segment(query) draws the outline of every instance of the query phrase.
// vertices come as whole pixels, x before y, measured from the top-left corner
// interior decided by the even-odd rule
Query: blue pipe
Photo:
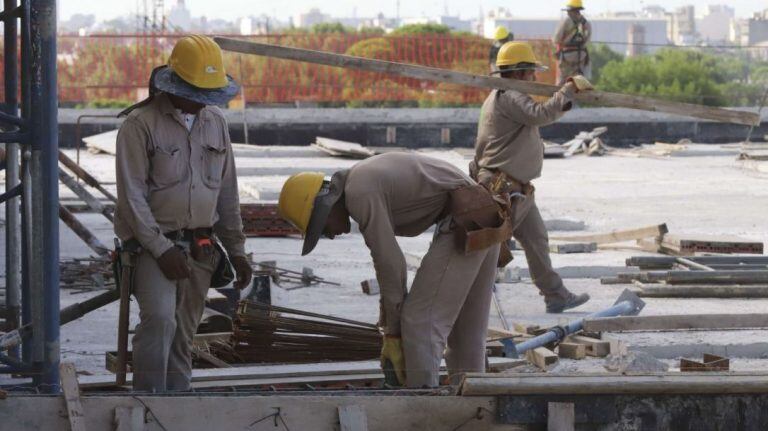
[[[583,327],[584,320],[602,317],[609,317],[625,315],[636,315],[641,311],[645,304],[642,300],[629,290],[625,290],[619,297],[614,305],[604,310],[589,315],[584,318],[571,322],[563,326],[557,326],[552,328],[545,333],[520,343],[516,344],[510,339],[501,340],[504,346],[504,350],[505,356],[515,358],[525,352],[563,339],[568,335],[581,331]]]

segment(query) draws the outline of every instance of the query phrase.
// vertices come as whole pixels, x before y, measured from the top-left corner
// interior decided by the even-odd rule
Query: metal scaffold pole
[[[30,167],[32,186],[32,222],[31,253],[35,258],[30,264],[30,295],[33,302],[31,310],[33,327],[32,358],[36,371],[33,382],[45,392],[59,392],[59,286],[58,177],[57,95],[56,80],[56,0],[30,0],[30,18],[31,76],[27,77],[30,81],[30,150]]]

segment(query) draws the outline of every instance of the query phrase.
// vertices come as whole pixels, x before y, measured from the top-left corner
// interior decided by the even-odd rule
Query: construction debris
[[[114,274],[111,261],[103,258],[88,258],[84,259],[77,259],[62,261],[59,266],[60,276],[60,287],[63,289],[71,289],[83,291],[103,290],[114,286]]]
[[[342,157],[358,159],[364,159],[376,155],[376,152],[366,148],[359,144],[321,137],[316,137],[316,141],[312,146],[334,157]]]
[[[665,363],[660,361],[651,355],[645,352],[633,351],[623,355],[612,355],[607,358],[604,364],[604,368],[609,371],[621,374],[634,373],[649,373],[668,372],[669,366]]]
[[[273,282],[279,285],[287,283],[299,284],[299,287],[308,287],[313,285],[322,284],[340,286],[340,283],[325,280],[324,278],[316,276],[311,268],[304,267],[301,272],[284,268],[278,267],[274,261],[264,261],[256,263],[260,270],[269,271]],[[297,286],[285,288],[291,290],[297,288]]]
[[[300,231],[279,215],[277,204],[271,203],[248,203],[240,205],[240,211],[243,224],[243,233],[249,237],[279,237],[293,235],[301,235]]]
[[[598,127],[589,132],[581,132],[573,139],[561,145],[566,149],[564,156],[569,157],[581,153],[587,153],[589,149],[590,144],[601,135],[608,131],[607,127]]]
[[[729,371],[730,361],[728,358],[705,353],[701,362],[689,359],[683,358],[680,359],[680,372],[706,372]]]
[[[380,292],[380,287],[376,279],[369,279],[361,282],[362,291],[368,295],[378,295]]]

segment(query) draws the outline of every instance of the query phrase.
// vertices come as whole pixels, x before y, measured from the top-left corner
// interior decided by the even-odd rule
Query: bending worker
[[[579,75],[590,76],[590,60],[587,45],[590,41],[592,36],[592,26],[580,12],[584,9],[582,0],[569,0],[567,4],[567,17],[562,21],[553,37],[553,42],[556,47],[556,56],[558,60],[557,85],[563,85],[569,77]]]
[[[498,26],[495,31],[494,36],[494,41],[489,51],[489,65],[491,72],[496,71],[496,61],[498,53],[501,47],[506,43],[514,40],[514,35],[508,31],[506,27],[502,26]]]
[[[533,281],[544,297],[547,313],[557,313],[583,304],[590,299],[587,294],[575,295],[566,289],[560,276],[553,270],[550,258],[547,231],[535,202],[534,187],[530,182],[541,175],[544,149],[539,133],[539,127],[554,122],[572,107],[571,98],[574,92],[591,88],[589,83],[584,77],[577,77],[565,85],[546,102],[538,103],[528,95],[514,90],[492,90],[482,106],[475,149],[475,158],[470,164],[470,175],[493,193],[511,197],[514,236],[523,246]],[[497,61],[500,77],[535,82],[535,71],[545,69],[537,60],[530,45],[524,42],[509,42],[501,48]]]
[[[453,165],[426,156],[408,153],[390,153],[372,157],[356,164],[351,169],[335,173],[330,181],[325,181],[322,173],[299,173],[289,178],[283,186],[279,201],[280,214],[305,234],[302,255],[311,252],[322,234],[329,238],[350,232],[350,217],[357,222],[366,244],[370,250],[381,293],[380,325],[384,333],[382,363],[392,362],[400,382],[416,388],[438,386],[439,369],[444,350],[449,373],[454,376],[460,372],[480,372],[485,370],[485,342],[493,284],[496,271],[499,246],[504,234],[495,237],[493,241],[476,247],[462,246],[459,241],[472,237],[463,235],[468,206],[478,207],[489,203],[490,213],[471,213],[470,220],[499,215],[499,210],[490,194]],[[436,233],[408,292],[406,262],[395,236],[417,236],[436,224]],[[498,219],[484,225],[491,227]]]
[[[118,197],[115,220],[115,232],[123,242],[123,249],[132,251],[129,275],[121,279],[129,283],[140,308],[140,320],[133,338],[133,389],[158,392],[189,389],[191,374],[191,344],[204,309],[205,298],[214,276],[231,275],[227,252],[237,275],[236,288],[247,286],[252,271],[245,254],[234,160],[227,124],[221,110],[214,105],[223,105],[238,92],[238,85],[225,73],[220,49],[210,38],[190,35],[179,40],[173,50],[167,66],[158,67],[151,73],[149,98],[126,110],[128,115],[118,132],[116,163]]]

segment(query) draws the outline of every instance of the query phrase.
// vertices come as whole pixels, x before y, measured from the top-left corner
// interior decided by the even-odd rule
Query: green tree
[[[588,49],[592,71],[592,81],[595,83],[599,83],[602,70],[605,65],[612,61],[621,62],[625,59],[621,54],[617,53],[604,44],[595,44],[589,46]]]
[[[396,36],[407,35],[421,35],[425,34],[438,35],[449,35],[451,31],[450,27],[439,24],[433,24],[410,24],[402,26],[394,30],[391,34]]]
[[[338,22],[334,22],[332,23],[322,23],[316,24],[312,26],[310,32],[314,34],[344,34],[353,33],[357,32],[353,28],[344,26],[344,25]]]

